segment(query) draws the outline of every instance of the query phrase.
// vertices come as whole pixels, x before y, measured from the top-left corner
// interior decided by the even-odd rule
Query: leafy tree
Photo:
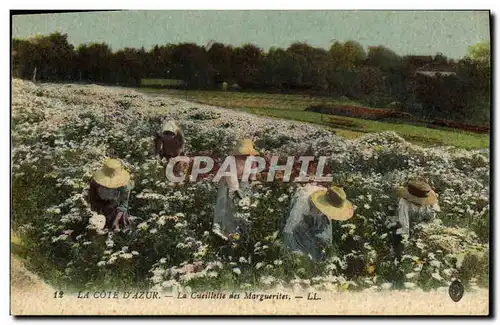
[[[98,82],[111,82],[114,78],[111,77],[112,67],[112,49],[105,43],[90,43],[88,44],[83,44],[77,47],[77,65],[78,79],[83,81]]]
[[[164,46],[155,45],[149,52],[150,63],[151,65],[148,70],[149,72],[149,76],[153,78],[163,78],[167,79],[171,78],[171,73],[172,55],[175,47],[176,46],[172,44],[168,44]]]
[[[14,74],[23,78],[31,78],[34,68],[37,67],[37,79],[49,81],[65,80],[67,81],[72,80],[73,73],[74,49],[72,45],[68,42],[66,34],[57,33],[53,33],[46,36],[39,35],[25,40],[21,40],[17,39],[13,40],[14,62],[13,61]]]
[[[474,61],[475,62],[489,66],[490,64],[491,58],[490,47],[491,49],[490,42],[481,42],[474,45],[468,47],[468,52],[467,57]]]
[[[126,48],[115,53],[112,57],[112,70],[115,71],[115,82],[121,84],[133,86],[139,86],[140,84],[141,77],[148,74],[144,69],[145,62],[147,57],[144,48],[138,50],[130,48]]]
[[[490,99],[491,91],[491,61],[490,42],[481,42],[468,47],[468,53],[464,59],[458,62],[458,70],[461,75],[471,81],[472,87],[471,87],[477,94],[476,96],[474,116],[482,122],[490,122],[490,111],[491,103]]]
[[[302,83],[302,69],[301,71],[302,64],[301,60],[302,58],[280,48],[273,47],[269,51],[266,57],[267,70],[267,76],[266,81],[268,84],[281,89],[286,88],[293,87]]]
[[[363,47],[358,42],[352,41],[347,41],[344,43],[335,42],[330,48],[329,51],[329,55],[331,60],[333,64],[336,68],[345,69],[352,69],[360,67],[363,63],[366,58],[366,53]]]
[[[171,67],[173,77],[186,81],[189,87],[205,87],[209,82],[207,74],[208,61],[205,49],[193,43],[182,43],[173,47]]]
[[[326,77],[327,71],[325,67],[327,60],[327,51],[321,48],[315,48],[303,42],[297,42],[290,45],[286,52],[292,56],[296,68],[301,72],[299,82],[297,86],[308,88],[322,88],[326,87]]]
[[[214,80],[214,84],[218,84],[225,81],[231,81],[232,75],[232,62],[231,62],[233,50],[231,46],[227,46],[221,43],[213,43],[209,50],[207,52],[208,60],[211,69],[213,69]]]
[[[359,76],[359,83],[358,87],[362,95],[363,101],[372,106],[379,106],[387,101],[386,96],[385,81],[385,77],[383,73],[379,68],[367,66],[360,69]]]
[[[466,57],[456,62],[439,53],[434,56],[407,56],[403,58],[385,46],[370,46],[367,51],[356,41],[334,42],[328,50],[311,46],[304,42],[295,42],[285,49],[273,47],[266,53],[260,48],[252,44],[245,44],[235,47],[212,41],[206,46],[188,43],[157,45],[148,50],[141,48],[125,48],[114,51],[105,43],[92,43],[79,45],[76,49],[68,42],[67,34],[54,33],[47,35],[40,35],[27,39],[12,39],[12,71],[14,76],[30,80],[36,67],[38,81],[80,81],[139,86],[142,78],[182,79],[192,88],[214,88],[224,82],[237,83],[245,89],[264,89],[299,90],[328,92],[331,96],[347,96],[377,106],[384,105],[392,101],[403,101],[407,111],[421,116],[436,117],[471,118],[485,121],[489,120],[489,108],[491,65],[491,58],[489,41],[470,46]],[[415,73],[417,69],[428,64],[455,67],[457,77],[443,78],[430,78],[419,76]]]
[[[252,44],[246,44],[241,47],[235,48],[231,59],[233,70],[233,77],[241,86],[248,87],[258,87],[263,84],[263,82],[265,75],[265,58],[262,49]]]
[[[387,72],[401,70],[402,66],[402,58],[393,51],[383,46],[371,46],[368,48],[368,52],[366,60],[367,65],[375,66],[379,67],[382,71]]]

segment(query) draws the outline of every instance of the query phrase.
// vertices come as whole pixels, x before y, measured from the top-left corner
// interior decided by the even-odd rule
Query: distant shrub
[[[374,120],[378,120],[386,118],[393,118],[398,117],[401,115],[398,111],[386,109],[377,109],[360,107],[345,105],[314,105],[307,108],[306,107],[306,111],[319,112],[319,113],[344,116],[361,118]]]
[[[191,119],[196,120],[209,120],[216,119],[220,118],[220,113],[212,112],[207,112],[201,111],[203,112],[197,112],[191,115]]]
[[[158,88],[165,87],[183,87],[187,84],[184,80],[172,79],[157,79],[143,78],[145,79],[141,79],[140,85],[144,87],[160,87]]]
[[[122,99],[124,100],[118,100],[114,102],[121,108],[126,110],[130,108],[132,105],[132,103],[128,100]]]
[[[398,110],[402,110],[403,108],[403,104],[400,102],[392,102],[386,107],[389,109]]]

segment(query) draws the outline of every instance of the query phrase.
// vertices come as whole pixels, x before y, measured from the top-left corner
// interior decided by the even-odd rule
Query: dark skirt
[[[167,161],[172,158],[184,155],[183,150],[183,144],[184,144],[182,136],[178,135],[171,137],[167,137],[160,134],[157,134],[154,141],[155,145],[155,152],[159,155],[160,159],[165,157]]]
[[[393,250],[395,259],[398,261],[401,261],[402,255],[404,248],[403,239],[403,235],[397,233],[398,229],[400,229],[402,225],[398,222],[397,221],[396,225],[390,228],[391,234],[391,243]]]

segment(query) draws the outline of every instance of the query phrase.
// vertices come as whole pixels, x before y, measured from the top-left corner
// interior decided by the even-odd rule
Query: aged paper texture
[[[185,11],[138,11],[17,15],[12,16],[11,219],[11,315],[490,315],[490,91],[491,65],[489,11]]]

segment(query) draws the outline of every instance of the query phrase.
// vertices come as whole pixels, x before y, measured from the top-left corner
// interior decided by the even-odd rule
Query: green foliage
[[[433,77],[416,86],[415,70],[422,66],[414,66],[411,59],[405,60],[393,51],[383,46],[370,46],[367,52],[358,42],[352,41],[341,42],[335,41],[328,50],[312,46],[303,42],[295,42],[285,49],[273,47],[266,53],[257,46],[250,44],[234,47],[215,42],[205,46],[189,43],[158,45],[147,51],[143,48],[125,48],[114,51],[105,43],[80,44],[75,50],[69,43],[65,34],[55,33],[45,36],[40,35],[29,40],[13,39],[13,75],[30,80],[36,67],[38,81],[71,81],[152,87],[188,87],[192,89],[217,89],[222,82],[240,85],[235,88],[292,91],[305,91],[310,93],[332,96],[347,96],[372,106],[384,106],[393,101],[403,102],[409,111],[432,119],[444,116],[454,119],[469,119],[483,123],[489,123],[490,71],[490,47],[488,42],[479,43],[470,47],[467,58],[454,62],[438,53],[428,61],[437,66],[448,66],[460,72],[460,77],[451,81]]]
[[[168,95],[182,99],[187,99],[205,104],[225,107],[263,116],[281,118],[324,125],[330,127],[343,137],[356,138],[368,132],[394,131],[410,142],[425,146],[450,145],[465,149],[484,148],[489,147],[489,135],[465,132],[448,129],[434,128],[430,129],[423,125],[404,124],[405,121],[383,122],[340,116],[331,117],[312,112],[306,111],[307,107],[314,105],[340,105],[363,106],[358,102],[352,100],[344,101],[332,98],[312,97],[288,94],[271,94],[248,92],[233,93],[195,90],[189,91],[146,89],[139,89],[143,92]]]
[[[148,78],[144,78],[142,79],[141,80],[141,86],[148,87],[162,87],[175,86],[179,87],[185,85],[184,81],[180,80],[170,79],[160,79]]]
[[[490,51],[491,47],[490,42],[481,42],[474,45],[468,47],[468,55],[472,60],[485,65],[490,65],[491,58],[491,54]]]

